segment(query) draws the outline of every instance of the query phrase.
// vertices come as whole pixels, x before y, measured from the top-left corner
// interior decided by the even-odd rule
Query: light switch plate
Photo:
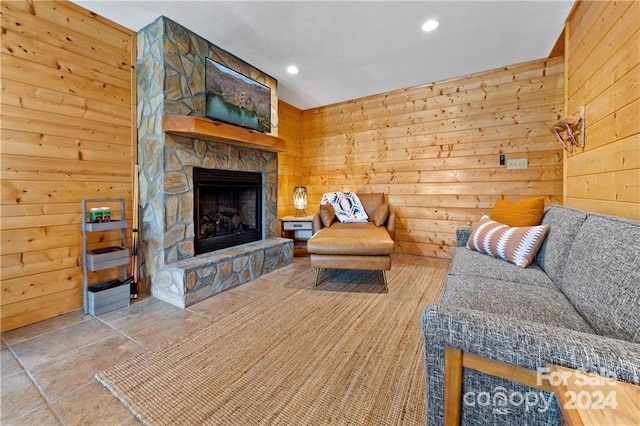
[[[525,157],[524,159],[511,159],[507,160],[507,169],[527,169],[528,167],[528,161]]]

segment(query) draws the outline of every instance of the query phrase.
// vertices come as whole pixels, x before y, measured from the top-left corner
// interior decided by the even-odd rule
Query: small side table
[[[301,217],[293,216],[285,216],[281,218],[281,236],[284,238],[289,238],[294,240],[294,256],[304,256],[308,255],[306,247],[307,240],[311,237],[313,232],[312,228],[313,216],[305,216]]]

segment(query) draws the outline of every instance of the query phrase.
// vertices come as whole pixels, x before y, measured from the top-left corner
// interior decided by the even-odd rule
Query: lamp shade
[[[295,209],[300,211],[304,211],[307,205],[307,191],[306,187],[301,186],[297,186],[294,190],[293,198],[293,202]]]

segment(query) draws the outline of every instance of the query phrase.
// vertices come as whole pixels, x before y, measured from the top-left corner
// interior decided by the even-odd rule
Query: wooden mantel
[[[206,118],[194,116],[174,115],[163,115],[163,132],[200,139],[227,143],[260,149],[272,152],[284,152],[286,147],[284,139],[252,130],[215,121]]]

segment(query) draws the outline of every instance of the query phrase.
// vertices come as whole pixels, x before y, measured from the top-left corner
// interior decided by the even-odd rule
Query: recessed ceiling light
[[[287,72],[291,74],[295,74],[299,73],[299,71],[298,67],[294,65],[290,65],[287,69]]]
[[[425,22],[422,26],[422,30],[426,32],[430,32],[435,30],[440,26],[440,22],[434,19],[430,19]]]

